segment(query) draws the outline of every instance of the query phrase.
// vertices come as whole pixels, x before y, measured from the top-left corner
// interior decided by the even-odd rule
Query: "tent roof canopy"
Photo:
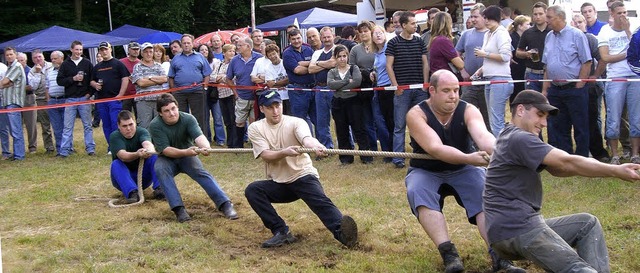
[[[287,26],[293,24],[296,20],[301,28],[317,27],[318,28],[326,26],[333,27],[338,27],[350,25],[355,27],[357,24],[357,16],[354,14],[340,12],[319,8],[313,8],[308,10],[256,26],[259,29],[263,31],[284,30]]]
[[[158,30],[157,30],[141,27],[126,24],[122,26],[104,34],[105,35],[120,37],[130,38],[134,40],[136,40],[142,37],[143,36],[160,31]]]
[[[0,48],[2,48],[10,46],[21,52],[30,52],[36,49],[43,51],[66,50],[70,48],[71,43],[75,40],[81,41],[86,49],[87,48],[98,47],[99,43],[103,41],[107,41],[114,45],[121,45],[126,44],[133,39],[120,37],[104,35],[87,32],[57,26],[53,26],[48,28],[38,31],[16,39],[4,42],[0,44]]]

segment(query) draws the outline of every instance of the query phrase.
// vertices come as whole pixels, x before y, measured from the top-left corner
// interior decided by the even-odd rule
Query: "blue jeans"
[[[333,96],[333,91],[316,91],[315,94],[316,118],[316,137],[320,143],[324,145],[327,149],[333,149],[334,147],[330,130],[331,114],[331,108]],[[329,89],[325,86],[317,86],[314,88],[323,89]]]
[[[59,154],[63,156],[68,156],[72,150],[73,138],[73,133],[76,117],[78,114],[80,117],[83,125],[85,148],[86,153],[95,153],[95,143],[93,138],[93,134],[91,108],[91,104],[84,104],[82,105],[66,106],[64,112],[64,125],[61,148]],[[67,98],[65,102],[67,103],[78,102],[83,102],[89,99],[82,97],[80,98]]]
[[[214,203],[217,209],[224,203],[230,200],[214,179],[212,175],[205,170],[201,162],[197,156],[189,156],[181,158],[170,158],[163,156],[159,156],[154,167],[158,181],[164,192],[167,200],[171,209],[184,205],[179,191],[176,185],[174,177],[180,173],[185,173],[199,184],[205,191],[209,197]]]
[[[22,120],[22,112],[10,112],[6,114],[8,122],[9,132],[13,140],[13,158],[16,160],[24,160],[25,156],[25,147],[23,127]],[[15,104],[11,104],[4,107],[4,109],[12,109],[23,108]]]
[[[273,203],[290,203],[302,199],[307,205],[320,219],[327,229],[333,233],[335,238],[338,233],[342,216],[341,212],[325,194],[318,178],[313,175],[306,175],[290,183],[279,183],[269,180],[256,181],[248,185],[245,191],[245,197],[252,208],[261,219],[264,225],[274,234],[278,232],[288,232],[289,229],[285,222],[277,213],[272,204]]]
[[[640,137],[640,82],[607,82],[605,93],[604,93],[606,101],[606,110],[605,129],[607,139],[620,139],[620,128],[623,109],[626,103],[631,137],[636,138]],[[624,77],[631,79],[636,79],[639,77]]]
[[[123,161],[117,159],[112,161],[110,172],[112,185],[123,193],[124,197],[127,198],[132,191],[137,190],[137,166],[133,169],[129,169]],[[153,188],[155,189],[159,187],[159,183],[154,170],[154,166],[158,156],[154,155],[145,160],[142,172],[142,188],[145,189],[153,183]]]
[[[209,113],[213,118],[214,137],[212,138],[210,129],[206,134],[209,135],[209,139],[212,139],[216,143],[224,143],[226,138],[225,135],[225,128],[223,120],[220,104],[218,99],[214,102],[209,101],[208,104],[209,111],[207,112],[207,116],[205,119],[209,122]]]
[[[378,91],[373,91],[375,92],[374,96],[372,100],[372,110],[374,127],[375,131],[375,136],[378,138],[371,144],[372,150],[377,150],[377,140],[381,141],[380,142],[380,149],[383,151],[392,151],[392,142],[391,135],[387,128],[386,123],[381,111],[378,96]]]
[[[292,90],[288,91],[288,92],[291,109],[291,115],[296,117],[301,118],[306,121],[309,126],[311,132],[315,132],[314,131],[313,125],[316,125],[316,115],[315,96],[314,92],[309,91]],[[310,87],[302,85],[291,84],[286,87],[291,88],[310,88]]]
[[[122,109],[122,105],[121,101],[112,101],[108,102],[99,103],[96,105],[99,112],[100,118],[102,121],[102,127],[107,144],[109,147],[109,140],[110,134],[118,129],[118,114]]]
[[[9,146],[10,142],[9,141],[9,122],[8,117],[6,113],[2,113],[1,115],[0,113],[0,141],[2,152],[2,156],[7,158],[11,157],[11,154]],[[2,101],[0,97],[0,106]]]
[[[534,90],[540,92],[542,92],[542,82],[536,81],[532,82],[527,82],[525,86],[525,89],[529,89]],[[523,79],[530,80],[542,80],[544,77],[544,75],[535,73],[525,72],[525,78]]]
[[[504,259],[513,260],[528,259],[548,272],[610,272],[608,253],[601,225],[595,216],[585,213],[576,214],[547,219],[544,225],[516,237],[492,243],[491,247]]]
[[[61,151],[62,138],[64,125],[64,117],[65,107],[57,107],[59,108],[46,109],[49,116],[50,123],[52,127],[54,135],[55,141],[56,150],[59,155]],[[65,103],[66,99],[58,99],[50,98],[47,105],[52,105],[61,104]]]
[[[485,86],[485,98],[488,110],[490,126],[493,134],[497,137],[505,125],[505,110],[506,104],[514,89],[513,83],[501,83],[499,84],[490,84]],[[485,78],[490,81],[505,80],[512,80],[512,77],[506,77],[494,76]]]
[[[557,116],[549,116],[548,121],[548,132],[549,144],[570,154],[574,154],[573,147],[573,142],[571,138],[571,131],[572,127],[576,145],[575,154],[588,157],[589,153],[589,136],[588,113],[588,90],[584,87],[579,89],[575,88],[567,89],[562,90],[552,84],[549,88],[547,96],[550,104],[558,108],[559,112]]]
[[[405,152],[405,140],[406,120],[406,116],[410,108],[416,105],[420,102],[428,98],[428,93],[420,89],[407,89],[403,91],[402,95],[394,95],[394,121],[393,144],[393,152]],[[404,162],[404,158],[393,158],[392,163],[399,163]]]

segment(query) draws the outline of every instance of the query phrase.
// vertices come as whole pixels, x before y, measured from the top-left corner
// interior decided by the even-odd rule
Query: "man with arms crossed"
[[[532,90],[524,90],[516,96],[511,106],[512,116],[512,124],[508,124],[498,137],[493,156],[487,172],[483,201],[489,242],[494,250],[503,257],[510,259],[528,259],[548,272],[610,272],[608,252],[599,220],[591,214],[581,213],[547,219],[543,219],[540,213],[542,205],[542,184],[540,172],[545,169],[554,176],[565,177],[579,175],[589,177],[615,177],[630,181],[640,179],[638,164],[612,165],[598,162],[597,160],[567,153],[542,142],[538,137],[539,132],[547,125],[547,116],[558,114],[558,109],[550,104],[542,94]]]

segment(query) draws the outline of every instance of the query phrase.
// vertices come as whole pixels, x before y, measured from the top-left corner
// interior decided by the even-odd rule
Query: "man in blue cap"
[[[317,156],[325,156],[324,152],[325,147],[315,138],[311,134],[309,127],[303,119],[282,114],[282,101],[280,96],[275,90],[269,90],[260,95],[258,100],[261,113],[265,115],[264,119],[252,123],[247,131],[253,147],[254,158],[263,158],[266,164],[266,180],[255,181],[246,188],[245,195],[250,205],[261,219],[266,227],[275,235],[261,245],[265,248],[276,247],[285,244],[293,243],[296,239],[291,233],[288,226],[275,210],[271,203],[287,203],[302,199],[320,219],[338,241],[350,248],[357,244],[357,226],[354,220],[349,216],[342,214],[329,198],[325,194],[321,185],[318,172],[313,166],[309,155],[295,150],[300,147],[313,148]]]

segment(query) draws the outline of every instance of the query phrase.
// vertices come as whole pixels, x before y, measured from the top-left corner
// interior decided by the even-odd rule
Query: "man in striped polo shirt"
[[[415,14],[411,12],[405,11],[400,14],[399,21],[403,31],[397,36],[389,40],[385,53],[387,60],[387,70],[392,86],[406,85],[411,84],[427,83],[429,79],[429,69],[427,58],[426,43],[419,37],[414,34],[417,28]],[[406,115],[409,109],[418,103],[428,98],[428,93],[422,88],[417,89],[395,90],[394,105],[394,120],[395,126],[393,134],[393,152],[405,152],[405,139]],[[397,168],[402,168],[405,166],[404,159],[394,157],[393,162]]]

